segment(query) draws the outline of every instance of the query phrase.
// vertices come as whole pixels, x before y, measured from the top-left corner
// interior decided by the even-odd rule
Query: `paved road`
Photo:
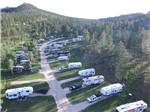
[[[79,112],[84,109],[90,105],[89,103],[85,101],[78,104],[72,105],[69,101],[66,96],[70,91],[62,88],[61,85],[63,83],[74,80],[79,79],[79,77],[78,77],[67,79],[63,81],[58,81],[55,77],[54,73],[51,69],[48,63],[47,64],[47,60],[45,56],[44,49],[47,45],[47,43],[45,43],[40,47],[41,65],[42,70],[41,70],[47,80],[47,81],[49,85],[50,89],[47,94],[52,95],[54,98],[57,106],[58,112]]]

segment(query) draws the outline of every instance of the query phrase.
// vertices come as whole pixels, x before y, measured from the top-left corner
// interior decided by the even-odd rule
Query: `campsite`
[[[150,64],[149,40],[148,35],[149,29],[147,20],[149,20],[149,13],[141,14],[132,14],[114,17],[98,19],[87,19],[64,16],[46,11],[24,2],[22,5],[12,8],[6,8],[2,9],[2,28],[3,26],[2,32],[1,79],[1,107],[0,105],[1,112],[128,112],[132,111],[139,112],[150,112],[149,82]]]

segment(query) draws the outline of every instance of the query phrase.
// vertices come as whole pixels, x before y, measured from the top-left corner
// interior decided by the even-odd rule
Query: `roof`
[[[80,62],[72,62],[67,65],[78,64],[83,64]]]
[[[104,76],[100,75],[96,76],[94,76],[82,79],[84,80],[82,81],[91,80],[100,79],[104,79]]]
[[[101,88],[101,90],[105,90],[105,91],[109,90],[113,88],[119,88],[123,86],[124,85],[119,84],[121,83],[115,83],[117,84],[112,84],[108,86]]]
[[[81,74],[80,73],[88,71],[95,71],[95,69],[94,68],[90,68],[88,69],[81,70],[77,73]]]
[[[123,112],[133,109],[140,107],[146,106],[147,108],[147,104],[142,100],[139,101],[130,103],[129,103],[122,105],[121,105],[115,108],[120,112]]]
[[[18,91],[27,90],[31,89],[30,90],[32,89],[33,91],[33,87],[29,87],[31,86],[27,87],[22,87],[18,88],[8,89],[4,92],[7,93],[17,93]]]

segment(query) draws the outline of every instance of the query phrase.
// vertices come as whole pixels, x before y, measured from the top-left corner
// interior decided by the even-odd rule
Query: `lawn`
[[[86,100],[86,98],[94,94],[98,93],[101,87],[108,85],[108,83],[106,82],[102,83],[104,84],[96,85],[88,86],[87,88],[83,88],[77,91],[72,92],[68,94],[67,93],[67,97],[68,97],[70,102],[74,104],[77,103],[81,102],[82,101]]]
[[[16,74],[12,75],[11,73],[7,72],[2,72],[2,78],[1,76],[2,80],[7,80],[7,82],[13,81],[16,80],[30,80],[35,79],[44,78],[43,74],[37,73],[32,73],[20,74]]]
[[[61,85],[63,89],[64,88],[69,87],[74,85],[75,84],[81,84],[81,79],[76,79],[78,80],[74,80],[69,82],[64,83]]]
[[[55,73],[55,78],[56,76],[57,80],[61,80],[70,78],[78,76],[77,74],[78,70],[79,69],[74,69],[76,70],[72,70],[60,73]]]
[[[37,79],[44,78],[44,75],[39,73],[35,73],[35,74],[24,75],[19,77],[18,80],[30,80]]]
[[[62,66],[67,66],[68,65],[68,61],[56,61],[58,62],[51,63],[50,66],[52,69],[57,69]]]
[[[112,112],[113,111],[113,107],[114,109],[115,107],[125,103],[121,97],[122,96],[114,96],[112,97],[107,99],[92,105],[93,106],[90,106],[81,112]]]
[[[47,89],[49,89],[49,86],[47,82],[38,82],[34,83],[31,83],[19,85],[7,87],[10,88],[14,88],[28,86],[32,86],[34,90]]]
[[[53,98],[54,97],[48,96],[40,96],[36,97],[30,97],[26,99],[28,100],[24,101],[9,100],[5,98],[3,99],[4,103],[2,105],[3,109],[6,109],[7,107],[7,112],[56,112],[57,110],[55,102]]]

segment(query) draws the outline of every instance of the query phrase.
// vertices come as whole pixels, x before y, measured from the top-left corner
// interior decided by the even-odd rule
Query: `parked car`
[[[87,98],[87,101],[90,103],[94,102],[100,99],[102,96],[101,94],[93,94],[95,95],[91,95],[91,96]]]
[[[64,66],[63,66],[59,68],[58,69],[59,72],[64,72],[68,70],[68,68]]]
[[[72,86],[68,89],[72,91],[77,90],[83,87],[81,86],[83,85],[76,84]]]

